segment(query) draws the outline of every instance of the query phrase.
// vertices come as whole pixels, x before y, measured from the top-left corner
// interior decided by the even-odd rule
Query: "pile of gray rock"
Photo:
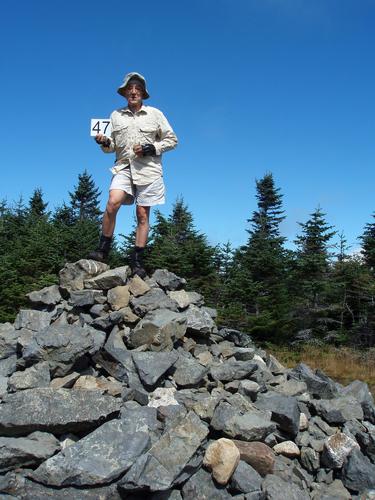
[[[215,323],[216,311],[205,306],[201,294],[184,290],[185,280],[165,270],[157,270],[149,279],[131,278],[128,266],[110,270],[107,265],[88,260],[65,265],[60,274],[60,284],[29,294],[31,308],[20,310],[15,322],[0,324],[0,498],[39,499],[188,499],[271,499],[275,500],[375,498],[375,411],[372,397],[366,384],[356,381],[344,388],[319,371],[314,372],[302,364],[293,369],[286,369],[272,356],[257,348],[247,334],[226,328],[218,329]]]

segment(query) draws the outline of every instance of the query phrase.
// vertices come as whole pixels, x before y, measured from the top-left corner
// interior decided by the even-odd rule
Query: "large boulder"
[[[10,470],[21,467],[33,467],[38,465],[50,457],[60,449],[60,442],[51,434],[36,431],[25,437],[0,437],[0,474]]]
[[[175,342],[183,337],[186,331],[186,319],[181,313],[177,313],[167,309],[162,308],[155,311],[149,312],[135,327],[130,333],[129,343],[131,347],[139,347],[143,345],[148,345],[153,351],[170,350],[173,348]]]
[[[267,393],[258,395],[257,399],[255,403],[256,407],[262,410],[267,410],[272,412],[272,420],[278,423],[279,428],[295,438],[299,430],[300,412],[296,398],[279,394],[271,391]]]
[[[103,346],[105,339],[105,333],[87,326],[81,327],[74,325],[56,326],[52,325],[36,333],[31,341],[23,350],[22,357],[28,365],[36,363],[40,361],[48,361],[51,372],[56,376],[63,376],[69,373],[72,367],[82,358],[87,355],[93,355]]]
[[[84,287],[84,280],[91,278],[108,270],[109,268],[108,264],[86,259],[82,259],[74,263],[67,263],[59,273],[60,281],[60,287],[71,290],[82,290]]]
[[[120,491],[127,492],[140,490],[147,491],[163,491],[182,483],[194,473],[194,469],[199,467],[201,460],[199,453],[200,449],[209,431],[208,429],[192,411],[187,416],[176,420],[172,425],[150,449],[147,453],[139,458],[119,483]],[[198,460],[195,459],[198,453]]]
[[[4,396],[0,408],[0,433],[4,436],[15,436],[29,433],[37,430],[54,433],[73,432],[78,432],[95,428],[99,423],[108,418],[112,418],[119,413],[122,401],[106,394],[101,394],[101,391],[92,391],[63,389],[55,390],[51,388],[39,388],[21,391]]]
[[[106,484],[116,479],[130,468],[138,456],[147,451],[150,444],[150,437],[146,431],[136,431],[136,422],[131,426],[123,420],[113,420],[105,423],[97,429],[42,464],[31,476],[35,481],[54,486],[92,486]]]
[[[178,354],[174,351],[169,352],[135,352],[131,354],[139,376],[143,384],[147,387],[152,388],[159,380],[176,362],[178,358]]]
[[[121,286],[126,284],[131,272],[130,266],[122,266],[112,270],[108,270],[94,277],[84,280],[84,288],[89,289],[93,289],[108,290],[113,288],[117,286]]]
[[[154,288],[149,291],[143,295],[136,297],[132,297],[130,301],[133,311],[139,316],[143,317],[147,313],[156,309],[168,309],[177,312],[178,310],[178,306],[177,302],[168,296],[164,291],[159,288]]]
[[[152,278],[156,283],[164,289],[169,290],[176,290],[183,287],[186,283],[186,280],[183,278],[181,278],[166,269],[158,269],[153,273]]]
[[[255,409],[252,412],[248,411],[241,411],[226,401],[220,401],[215,410],[211,422],[211,427],[229,437],[250,441],[259,441],[265,439],[265,437],[275,431],[276,427],[275,423],[271,422],[270,417],[270,412],[262,412]]]
[[[61,301],[62,299],[58,285],[51,285],[53,286],[46,287],[38,291],[34,291],[25,295],[29,298],[30,302],[38,306],[38,305],[47,306],[51,306],[55,305]]]

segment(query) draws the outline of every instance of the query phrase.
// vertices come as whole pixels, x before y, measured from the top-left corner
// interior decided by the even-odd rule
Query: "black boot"
[[[111,237],[107,237],[103,235],[101,235],[99,245],[97,248],[88,255],[88,259],[90,259],[101,262],[106,262],[107,259],[110,251],[112,239]]]
[[[143,263],[142,259],[144,250],[144,247],[140,247],[136,246],[135,247],[131,255],[131,260],[130,264],[132,272],[132,276],[138,275],[141,279],[145,278],[147,274],[144,268],[143,267]]]

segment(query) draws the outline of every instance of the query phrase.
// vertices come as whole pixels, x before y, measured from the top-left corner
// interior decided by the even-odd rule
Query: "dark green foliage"
[[[182,199],[178,199],[174,205],[171,215],[166,219],[159,211],[156,211],[156,221],[151,233],[151,239],[145,259],[147,270],[152,271],[159,268],[165,268],[187,279],[189,288],[203,293],[208,301],[210,301],[217,283],[217,275],[214,262],[215,249],[208,244],[206,236],[195,229],[192,215]]]
[[[310,219],[305,223],[299,223],[302,229],[301,233],[297,238],[295,242],[297,246],[296,259],[296,271],[295,275],[298,279],[300,286],[299,296],[307,302],[309,306],[318,307],[320,294],[323,292],[328,281],[329,261],[330,257],[329,250],[329,242],[336,233],[331,226],[328,225],[325,219],[325,215],[319,207],[310,215]]]
[[[325,215],[319,207],[310,216],[308,221],[300,224],[301,231],[296,240],[296,251],[287,250],[280,229],[284,216],[280,189],[276,187],[272,174],[268,173],[256,183],[257,206],[249,219],[248,238],[246,244],[234,250],[229,242],[213,247],[208,243],[206,235],[195,228],[193,216],[182,199],[177,200],[170,215],[166,217],[156,210],[156,219],[145,254],[145,263],[149,274],[158,268],[166,268],[187,279],[189,289],[202,292],[208,304],[218,308],[218,324],[248,332],[254,339],[282,344],[291,342],[300,329],[311,329],[314,339],[337,344],[375,346],[375,297],[374,262],[375,221],[367,224],[360,238],[362,245],[362,257],[350,256],[345,236],[341,233],[334,252],[331,242],[336,231],[325,221]],[[99,192],[89,174],[85,172],[78,177],[78,183],[70,197],[70,201],[49,212],[41,188],[36,188],[26,205],[22,199],[11,205],[4,201],[0,203],[0,322],[13,320],[20,306],[27,306],[26,293],[58,282],[58,272],[65,262],[84,258],[97,245],[100,232]],[[109,263],[113,267],[129,263],[129,256],[134,247],[136,228],[135,224],[131,234],[124,236],[120,246],[114,241]]]
[[[99,203],[100,193],[98,187],[97,189],[91,175],[86,170],[78,176],[78,183],[73,193],[69,193],[71,201],[71,205],[73,212],[74,219],[81,221],[88,220],[99,223],[101,212],[99,208]]]
[[[71,194],[72,205],[68,206],[64,203],[62,207],[57,208],[52,215],[46,211],[47,205],[44,201],[41,189],[36,189],[30,199],[26,208],[21,198],[14,206],[8,206],[6,202],[2,202],[0,208],[0,322],[13,320],[19,307],[27,305],[26,293],[57,282],[58,278],[58,272],[68,260],[72,262],[84,257],[94,248],[98,241],[100,225],[98,219],[100,212],[97,199],[99,194],[90,176],[86,172],[79,176],[79,182],[74,194]]]
[[[365,261],[368,267],[375,273],[375,220],[371,223],[366,224],[364,231],[360,238],[362,242],[362,253]],[[372,217],[375,219],[375,212]]]
[[[256,181],[256,188],[257,208],[248,221],[251,225],[247,244],[236,251],[227,278],[227,293],[224,297],[222,316],[227,318],[233,310],[233,302],[238,304],[234,310],[240,312],[239,322],[245,323],[248,331],[259,338],[264,339],[275,335],[275,324],[281,319],[283,322],[288,315],[288,292],[286,287],[287,253],[283,246],[285,239],[280,232],[280,225],[285,217],[282,207],[282,196],[279,188],[276,188],[272,174],[268,173],[261,179]],[[246,318],[241,317],[245,314]]]
[[[43,194],[41,188],[36,188],[38,189],[35,189],[33,194],[29,201],[29,207],[28,211],[31,216],[36,217],[41,217],[46,215],[46,209],[49,203],[45,203],[43,199]]]

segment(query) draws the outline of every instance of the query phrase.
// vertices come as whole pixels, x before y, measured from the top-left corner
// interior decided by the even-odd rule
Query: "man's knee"
[[[138,214],[137,219],[138,226],[148,226],[149,220],[147,215],[139,215]]]
[[[117,213],[121,205],[121,201],[119,200],[113,200],[109,199],[106,206],[106,210],[108,214],[112,215]]]

